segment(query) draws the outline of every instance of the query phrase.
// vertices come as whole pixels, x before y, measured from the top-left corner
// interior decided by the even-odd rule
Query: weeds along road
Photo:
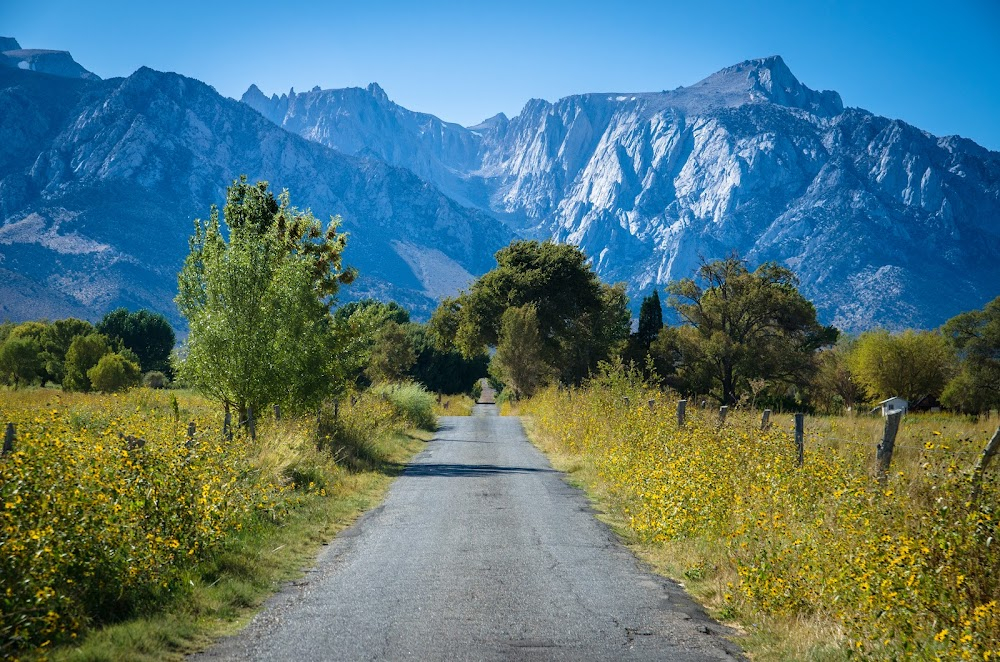
[[[570,487],[526,439],[518,418],[497,417],[494,405],[477,405],[474,417],[442,417],[440,431],[392,487],[383,506],[368,514],[329,545],[306,577],[276,595],[246,629],[194,658],[204,660],[477,660],[713,660],[742,658],[738,647],[719,636],[723,627],[708,618],[677,586],[645,571],[606,526],[596,520],[582,492]]]

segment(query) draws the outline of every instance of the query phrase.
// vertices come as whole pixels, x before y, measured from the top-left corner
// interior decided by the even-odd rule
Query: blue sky
[[[1000,2],[993,0],[831,2],[814,0],[761,3],[690,0],[685,3],[616,1],[467,3],[451,2],[307,2],[300,0],[224,3],[183,0],[163,2],[52,0],[0,0],[0,35],[16,37],[25,48],[69,49],[81,64],[103,77],[128,75],[142,65],[195,77],[236,98],[253,82],[268,94],[294,88],[362,86],[377,80],[395,102],[469,126],[500,111],[514,116],[532,96],[552,100],[576,93],[604,91],[653,91],[691,84],[719,69],[749,58],[780,54],[800,81],[813,88],[838,90],[847,104],[906,121],[938,135],[959,134],[1000,151]]]

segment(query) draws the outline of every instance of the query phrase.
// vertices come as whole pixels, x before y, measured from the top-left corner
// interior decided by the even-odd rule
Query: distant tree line
[[[149,386],[165,386],[171,374],[170,356],[175,340],[173,329],[162,315],[145,310],[133,312],[121,307],[107,314],[96,326],[86,321],[72,318],[54,321],[30,321],[19,324],[7,323],[0,325],[0,382],[16,388],[32,384],[60,384],[64,390],[87,392],[93,390],[113,392],[137,385],[143,378]]]
[[[854,336],[839,334],[835,329],[817,324],[813,306],[798,293],[795,278],[788,269],[772,264],[761,265],[752,273],[737,256],[704,264],[696,277],[667,284],[668,304],[683,322],[676,326],[662,326],[660,301],[656,291],[642,302],[639,331],[631,336],[624,358],[642,368],[647,376],[686,394],[700,394],[728,404],[746,402],[775,407],[795,408],[834,413],[898,395],[913,404],[921,402],[975,415],[1000,407],[1000,297],[986,304],[983,309],[960,314],[936,330],[907,330],[896,333],[877,328]],[[655,335],[649,328],[661,324]]]
[[[578,384],[594,373],[599,362],[620,360],[641,370],[648,379],[686,395],[733,405],[742,404],[834,412],[898,395],[912,402],[927,400],[973,415],[1000,407],[1000,297],[979,310],[958,315],[938,330],[891,333],[881,328],[850,337],[818,322],[815,307],[798,291],[798,282],[791,270],[772,262],[752,269],[736,254],[703,263],[693,277],[671,282],[666,286],[667,304],[679,324],[665,325],[659,292],[655,290],[641,302],[637,327],[633,332],[623,285],[602,284],[579,248],[550,242],[518,241],[496,253],[497,267],[475,281],[466,292],[442,302],[429,323],[429,335],[437,347],[471,359],[492,353],[488,372],[513,397],[527,397],[546,383]]]

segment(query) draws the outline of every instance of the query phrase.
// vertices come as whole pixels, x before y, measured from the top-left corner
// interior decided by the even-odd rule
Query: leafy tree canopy
[[[557,368],[562,381],[577,383],[595,369],[599,361],[620,350],[629,330],[627,299],[622,285],[610,286],[603,284],[591,268],[585,255],[576,246],[526,240],[514,242],[496,253],[497,267],[475,281],[469,290],[456,298],[445,300],[432,317],[431,330],[445,348],[453,343],[467,357],[474,357],[499,344],[503,314],[509,309],[529,305],[535,308],[542,347],[540,356],[547,366]]]
[[[508,386],[516,399],[532,396],[538,388],[546,382],[552,371],[541,358],[543,346],[539,330],[537,316],[534,306],[528,305],[508,308],[504,313],[501,320],[500,340],[490,365],[490,374]]]
[[[44,374],[44,364],[41,358],[39,344],[33,337],[10,335],[0,346],[0,379],[4,383],[11,384],[16,388],[23,385],[27,385]]]
[[[337,333],[329,310],[340,285],[354,280],[354,271],[341,266],[347,236],[337,232],[339,220],[333,218],[326,228],[309,213],[293,208],[285,191],[276,200],[265,181],[250,185],[243,176],[229,187],[223,216],[228,227],[228,239],[223,235],[217,209],[213,207],[208,222],[196,220],[189,254],[179,275],[178,307],[189,323],[190,331],[181,365],[182,377],[209,396],[238,409],[242,418],[249,407],[257,410],[276,402],[294,410],[313,406],[338,386],[341,375],[337,362],[344,338]]]
[[[636,337],[642,347],[648,348],[657,337],[663,325],[663,312],[658,292],[655,288],[651,294],[643,299],[640,309]]]
[[[435,341],[428,325],[410,323],[405,329],[416,354],[416,359],[409,372],[410,376],[429,390],[447,394],[468,393],[480,378],[487,376],[488,356],[484,354],[471,358],[465,358],[456,350],[441,349]]]
[[[346,303],[337,308],[334,316],[337,321],[345,321],[355,314],[362,313],[386,321],[392,321],[401,325],[410,323],[410,313],[395,301],[383,302],[370,298],[365,298],[360,300]]]
[[[122,346],[133,351],[139,360],[142,371],[156,370],[170,374],[170,355],[175,343],[175,333],[164,315],[143,309],[132,313],[125,308],[119,308],[106,314],[96,327],[97,331],[111,339],[120,341]]]
[[[708,378],[714,395],[725,403],[735,403],[739,394],[749,388],[750,380],[764,380],[773,384],[805,385],[815,370],[814,353],[817,348],[834,343],[838,334],[836,328],[823,326],[818,323],[814,306],[798,292],[796,278],[790,270],[775,263],[764,263],[752,272],[738,255],[734,254],[726,258],[702,264],[697,273],[697,279],[684,279],[668,284],[669,304],[686,323],[678,336],[689,387],[698,388]]]
[[[65,374],[62,384],[63,390],[89,392],[92,386],[88,373],[90,369],[97,365],[102,357],[111,352],[110,342],[105,336],[96,332],[83,336],[74,337],[67,352],[65,360]]]
[[[1000,408],[1000,296],[985,304],[984,309],[960,314],[946,322],[942,329],[945,337],[963,360],[962,389],[957,385],[949,389],[952,400],[962,400],[962,390],[979,395],[964,399],[977,402],[975,409],[981,411],[995,407]],[[965,410],[974,409],[970,405]]]
[[[73,318],[57,320],[48,326],[41,338],[42,356],[45,363],[45,370],[49,378],[55,382],[62,383],[65,375],[65,359],[71,343],[75,337],[88,335],[94,331],[93,325],[86,321]]]
[[[885,330],[876,330],[862,333],[850,358],[851,373],[858,382],[867,388],[871,395],[878,399],[899,396],[911,402],[928,395],[939,397],[954,368],[954,355],[945,338],[937,332],[907,330],[900,334],[892,334]]]

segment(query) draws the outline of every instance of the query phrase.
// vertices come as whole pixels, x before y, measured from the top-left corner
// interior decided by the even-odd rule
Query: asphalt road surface
[[[242,632],[193,657],[205,660],[605,660],[628,659],[681,661],[743,659],[738,647],[720,636],[724,628],[710,619],[676,585],[648,572],[602,523],[598,522],[582,493],[568,485],[526,438],[518,418],[497,417],[495,405],[477,405],[474,417],[442,417],[440,431],[391,488],[384,505],[365,516],[326,547],[313,570],[275,596]]]

